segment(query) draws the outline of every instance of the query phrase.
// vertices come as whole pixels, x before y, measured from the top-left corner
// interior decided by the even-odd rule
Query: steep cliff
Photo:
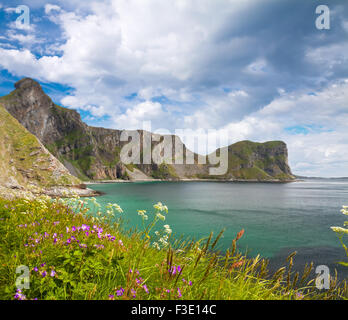
[[[189,151],[178,137],[153,135],[148,132],[138,130],[141,150],[149,145],[143,145],[143,138],[147,135],[154,137],[156,142],[151,141],[151,150],[162,157],[164,152],[157,148],[160,144],[168,145],[173,154],[183,155],[184,163],[187,157],[192,156],[193,160],[192,164],[170,164],[174,156],[164,160],[162,164],[130,164],[126,165],[120,161],[121,148],[128,142],[121,141],[122,131],[118,130],[91,127],[82,122],[80,115],[76,111],[58,106],[45,94],[39,83],[26,77],[15,84],[15,90],[5,97],[0,98],[0,101],[8,111],[15,118],[44,144],[48,150],[60,160],[72,174],[84,180],[127,179],[134,179],[142,177],[170,180],[177,179],[222,179],[289,180],[293,179],[287,160],[287,149],[285,143],[276,141],[264,143],[255,143],[248,141],[243,141],[228,147],[228,166],[227,173],[220,175],[211,175],[209,169],[215,166],[208,163],[198,164],[198,158],[208,159]],[[140,150],[140,158],[145,157]],[[132,134],[132,130],[125,133]]]

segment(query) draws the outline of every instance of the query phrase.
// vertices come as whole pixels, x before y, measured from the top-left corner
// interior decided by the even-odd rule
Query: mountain
[[[221,175],[213,174],[209,172],[218,166],[210,163],[211,155],[203,156],[190,152],[177,136],[172,135],[160,136],[142,130],[132,131],[126,131],[93,127],[89,126],[82,121],[78,112],[56,105],[44,92],[39,83],[32,79],[26,78],[15,83],[15,90],[8,95],[0,98],[0,101],[11,115],[17,119],[26,129],[37,137],[53,155],[57,157],[73,175],[83,180],[98,180],[129,179],[133,180],[160,179],[167,180],[190,179],[257,180],[265,181],[286,180],[294,180],[287,160],[288,156],[286,144],[281,141],[274,141],[263,143],[256,143],[249,141],[243,141],[218,150],[217,154],[228,153],[228,169]],[[120,160],[122,148],[127,145],[129,141],[121,141],[121,133],[129,135],[137,134],[140,138],[138,155],[144,160],[144,150],[150,150],[156,155],[162,158],[162,162],[147,164],[125,164]],[[192,164],[171,164],[178,157],[183,157],[184,163],[188,163],[187,159],[192,158]],[[165,158],[163,148],[169,151],[169,157]],[[146,143],[148,137],[153,137],[152,141]]]
[[[71,185],[75,185],[80,183],[79,179],[71,175],[68,171],[42,144],[34,135],[30,133],[13,117],[9,114],[0,102],[0,185],[13,189],[26,189],[38,187],[46,187]]]

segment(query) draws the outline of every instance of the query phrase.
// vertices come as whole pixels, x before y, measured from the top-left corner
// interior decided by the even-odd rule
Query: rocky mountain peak
[[[43,91],[40,84],[36,81],[30,78],[24,78],[15,83],[15,85],[14,85],[16,89],[21,89],[23,90],[35,88],[35,89],[39,89],[42,91]]]

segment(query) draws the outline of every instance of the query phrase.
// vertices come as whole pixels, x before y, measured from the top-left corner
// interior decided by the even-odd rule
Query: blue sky
[[[288,144],[289,162],[295,174],[315,176],[348,176],[348,2],[343,0],[331,0],[326,3],[310,0],[139,0],[60,1],[22,0],[0,2],[0,95],[6,94],[12,90],[14,82],[25,76],[37,79],[56,103],[79,110],[84,120],[91,125],[122,129],[142,128],[143,121],[151,121],[152,130],[165,129],[174,133],[176,129],[218,129],[227,134],[231,143],[246,139],[255,141],[282,140]],[[316,6],[326,4],[330,10],[330,30],[316,29]],[[30,25],[19,27],[15,22],[19,15],[14,8],[23,4],[30,8]]]

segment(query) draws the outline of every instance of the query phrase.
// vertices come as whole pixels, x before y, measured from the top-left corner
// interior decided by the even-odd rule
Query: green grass
[[[154,213],[139,212],[139,219],[143,219],[143,230],[123,230],[121,221],[126,218],[127,213],[120,213],[121,209],[116,205],[109,205],[105,214],[101,213],[98,203],[94,200],[72,200],[68,201],[58,200],[39,199],[32,201],[21,199],[10,201],[0,199],[0,299],[13,299],[16,292],[17,266],[27,266],[30,271],[30,288],[22,290],[15,298],[22,299],[140,299],[144,300],[171,299],[202,299],[207,300],[228,299],[338,299],[346,297],[347,290],[332,280],[330,290],[318,291],[313,288],[313,283],[298,275],[293,275],[291,270],[293,257],[289,257],[289,266],[282,268],[272,276],[267,273],[267,261],[258,257],[254,259],[248,259],[236,249],[238,240],[242,236],[242,232],[237,235],[229,250],[220,253],[215,251],[216,244],[222,233],[216,237],[210,236],[197,242],[190,240],[174,240],[170,229],[163,220],[167,214],[167,208],[160,203],[154,206]]]
[[[4,107],[0,104],[0,144],[1,148],[0,155],[0,165],[1,173],[8,178],[9,176],[13,176],[21,185],[26,185],[28,180],[23,174],[23,172],[30,172],[31,176],[30,180],[36,182],[41,186],[64,185],[79,183],[77,179],[67,174],[65,175],[61,175],[57,178],[53,177],[52,172],[48,168],[50,165],[50,155],[45,153],[36,137],[28,131],[13,117],[8,113]]]
[[[165,163],[161,163],[158,167],[156,171],[155,169],[152,173],[152,177],[156,179],[160,179],[164,180],[171,179],[178,179],[178,176],[174,168],[170,165]]]

